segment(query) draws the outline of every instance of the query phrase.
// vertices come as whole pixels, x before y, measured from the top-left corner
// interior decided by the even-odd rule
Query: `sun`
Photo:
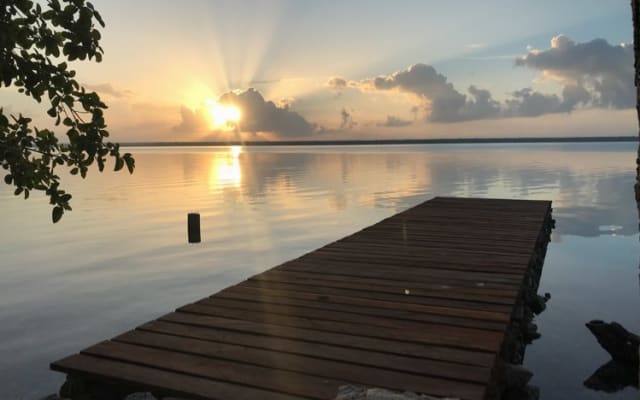
[[[241,113],[239,108],[235,106],[227,104],[222,104],[210,99],[206,101],[211,122],[211,128],[221,130],[230,130],[235,129],[241,117]]]

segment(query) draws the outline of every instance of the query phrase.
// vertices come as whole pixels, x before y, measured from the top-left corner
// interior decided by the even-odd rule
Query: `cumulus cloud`
[[[633,48],[627,44],[612,45],[602,38],[583,43],[577,43],[562,34],[551,39],[549,49],[541,50],[528,47],[527,55],[515,58],[515,65],[540,71],[543,79],[552,80],[561,84],[559,93],[542,93],[531,88],[525,88],[512,92],[510,97],[501,103],[494,99],[490,91],[470,85],[465,93],[457,90],[447,77],[430,65],[419,63],[391,74],[358,81],[347,81],[342,78],[332,78],[328,85],[335,88],[354,87],[366,92],[395,90],[416,95],[420,100],[419,106],[425,108],[427,121],[446,123],[494,118],[517,117],[531,117],[557,113],[569,113],[580,107],[625,109],[635,107],[635,98]],[[411,111],[416,117],[419,109],[417,104]]]
[[[489,91],[470,86],[468,90],[468,95],[461,93],[455,89],[452,83],[448,82],[446,77],[438,72],[434,67],[426,64],[415,64],[404,70],[391,74],[357,82],[357,86],[365,90],[397,90],[414,94],[428,102],[430,111],[427,119],[432,122],[454,122],[496,117],[500,110],[499,104],[493,99]]]
[[[309,122],[297,112],[290,110],[288,102],[280,106],[271,101],[267,101],[257,90],[251,88],[239,93],[229,92],[224,94],[218,99],[218,103],[237,106],[241,113],[241,118],[237,125],[240,132],[259,133],[272,133],[281,137],[308,136],[316,131],[316,125]],[[183,106],[180,111],[181,117],[181,122],[174,130],[181,132],[198,133],[211,131],[205,110],[199,110],[193,111]]]
[[[306,136],[312,134],[315,129],[315,125],[307,121],[298,113],[287,108],[278,107],[273,101],[266,101],[260,93],[254,89],[250,88],[243,92],[239,93],[229,92],[223,95],[219,98],[218,102],[222,104],[229,104],[234,105],[240,109],[242,117],[239,124],[241,130],[247,132],[271,132],[281,136]]]
[[[572,109],[558,96],[554,94],[545,94],[535,91],[530,88],[525,88],[512,93],[513,98],[506,100],[504,111],[505,116],[510,117],[534,117],[546,114],[568,112]]]
[[[634,68],[633,50],[631,46],[626,44],[612,45],[603,39],[596,39],[583,43],[577,43],[564,35],[559,35],[551,39],[550,48],[545,50],[531,49],[523,56],[515,59],[515,65],[541,71],[544,78],[558,81],[563,87],[563,98],[569,104],[574,106],[581,103],[597,107],[608,107],[621,109],[635,107]]]
[[[386,121],[377,123],[376,125],[382,127],[402,127],[410,125],[414,122],[410,120],[408,120],[402,119],[398,117],[390,115],[388,115]]]

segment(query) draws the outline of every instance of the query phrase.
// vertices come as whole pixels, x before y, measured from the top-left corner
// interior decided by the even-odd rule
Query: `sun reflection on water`
[[[210,190],[215,191],[227,188],[240,188],[242,181],[242,169],[240,163],[240,157],[242,153],[242,146],[229,146],[228,151],[224,152],[217,152],[212,155],[209,177],[209,186]]]

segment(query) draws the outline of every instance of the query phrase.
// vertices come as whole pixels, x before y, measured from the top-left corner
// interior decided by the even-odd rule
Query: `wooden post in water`
[[[200,223],[200,213],[188,213],[188,243],[197,243],[201,242]]]

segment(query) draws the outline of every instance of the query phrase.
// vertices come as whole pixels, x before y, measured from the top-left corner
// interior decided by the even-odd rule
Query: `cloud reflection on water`
[[[197,181],[206,173],[211,193],[223,192],[223,196],[238,196],[251,204],[268,198],[279,197],[283,206],[310,193],[323,193],[329,198],[313,198],[323,206],[343,210],[353,206],[379,207],[399,210],[413,205],[427,197],[439,195],[543,199],[554,200],[554,217],[560,220],[554,237],[568,234],[589,237],[612,234],[632,235],[638,232],[633,202],[633,153],[620,151],[624,144],[604,144],[612,147],[610,152],[599,152],[597,145],[581,145],[582,151],[567,151],[561,145],[506,150],[497,146],[477,152],[469,148],[454,149],[431,146],[417,150],[415,146],[382,152],[374,148],[339,149],[335,148],[296,148],[282,149],[246,148],[242,150],[199,150],[191,152],[170,154],[141,152],[140,158],[166,159],[169,165],[180,159],[184,176]],[[617,226],[615,230],[602,229],[603,226]]]

